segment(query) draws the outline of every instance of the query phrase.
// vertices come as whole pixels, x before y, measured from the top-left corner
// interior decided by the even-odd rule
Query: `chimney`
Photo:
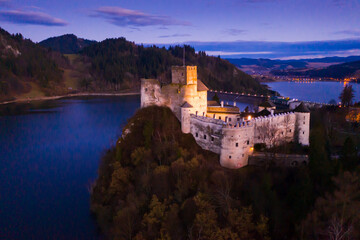
[[[236,107],[236,102],[234,100],[233,106]]]
[[[224,101],[221,101],[221,107],[224,107]]]

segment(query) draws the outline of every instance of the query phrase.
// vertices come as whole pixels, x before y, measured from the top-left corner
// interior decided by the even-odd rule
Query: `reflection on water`
[[[345,84],[344,82],[272,82],[270,83],[266,83],[271,89],[277,91],[283,96],[297,99],[307,101],[317,102],[324,103],[329,103],[332,99],[339,103],[339,96]],[[347,82],[346,84],[351,84],[355,92],[355,101],[360,101],[360,84]]]
[[[126,96],[122,97],[77,98],[0,106],[0,239],[99,239],[94,222],[89,213],[89,187],[96,177],[98,165],[101,155],[110,145],[114,143],[121,132],[121,127],[133,114],[140,104],[139,96]]]

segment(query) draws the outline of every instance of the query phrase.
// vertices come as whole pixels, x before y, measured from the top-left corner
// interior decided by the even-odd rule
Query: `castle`
[[[262,143],[269,147],[275,146],[285,142],[297,141],[303,145],[309,145],[310,117],[310,113],[304,104],[300,104],[293,112],[287,112],[275,114],[274,111],[275,107],[269,103],[265,103],[259,106],[260,113],[256,118],[250,115],[246,116],[240,112],[238,107],[234,106],[224,106],[223,102],[216,104],[212,101],[208,101],[207,96],[208,89],[197,77],[197,66],[172,66],[172,83],[162,86],[158,80],[154,79],[141,79],[141,107],[146,107],[152,105],[165,106],[169,107],[180,121],[182,132],[192,134],[197,142],[202,148],[216,153],[220,155],[220,163],[223,167],[232,168],[239,168],[248,165],[248,158],[253,152],[254,148],[254,144]]]

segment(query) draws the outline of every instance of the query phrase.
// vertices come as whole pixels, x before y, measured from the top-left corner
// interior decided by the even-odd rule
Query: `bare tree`
[[[348,239],[351,234],[353,228],[352,225],[346,225],[344,224],[342,219],[339,219],[335,217],[331,220],[330,225],[328,228],[328,233],[329,239],[334,240],[339,240]]]
[[[256,130],[257,136],[261,142],[262,143],[267,144],[265,145],[269,148],[273,148],[275,146],[276,146],[280,139],[279,138],[279,132],[280,132],[277,126],[273,123],[269,121],[265,121],[267,122],[262,122],[256,126]]]

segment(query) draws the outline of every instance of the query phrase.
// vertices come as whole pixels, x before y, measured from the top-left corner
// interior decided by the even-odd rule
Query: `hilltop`
[[[140,82],[138,78],[156,78],[163,83],[170,83],[171,79],[171,66],[178,65],[182,65],[183,51],[183,47],[179,46],[172,46],[167,49],[154,46],[146,47],[128,41],[124,38],[119,38],[115,39],[108,39],[85,48],[79,53],[91,62],[90,72],[96,81],[102,81],[103,85],[114,89],[123,89],[135,87],[139,87]],[[204,52],[195,53],[195,49],[190,46],[185,46],[185,57],[186,65],[196,65],[198,68],[198,77],[211,89],[255,93],[267,93],[266,88],[249,75],[243,72],[227,61],[218,57],[207,56]]]
[[[49,38],[38,43],[39,45],[44,47],[46,48],[50,48],[51,50],[59,52],[63,54],[75,54],[77,53],[85,47],[89,46],[95,43],[96,43],[96,41],[79,38],[76,35],[72,34],[67,34],[61,36],[53,37]]]
[[[91,210],[95,215],[102,230],[111,239],[242,239],[267,239],[268,233],[268,219],[261,214],[255,214],[250,204],[243,202],[235,196],[247,196],[239,193],[244,182],[235,180],[241,176],[220,167],[218,163],[216,154],[203,150],[197,145],[191,134],[182,134],[179,122],[170,109],[161,107],[149,107],[138,111],[129,121],[123,131],[123,137],[118,140],[116,147],[108,151],[102,160],[99,170],[99,177],[92,189],[91,200]]]

